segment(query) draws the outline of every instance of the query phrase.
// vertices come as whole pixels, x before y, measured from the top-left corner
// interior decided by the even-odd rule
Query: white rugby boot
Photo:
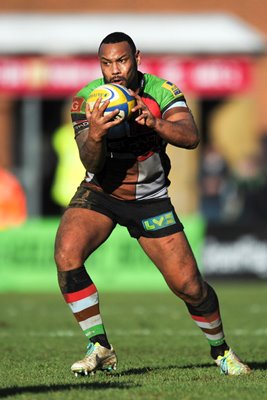
[[[221,373],[227,375],[237,375],[248,374],[252,371],[251,370],[248,365],[247,365],[241,361],[237,355],[231,349],[225,351],[223,356],[218,356],[216,360],[214,360],[216,364],[220,367]]]
[[[96,370],[101,370],[109,372],[116,370],[117,362],[117,358],[114,350],[111,345],[111,349],[101,346],[98,342],[94,343],[90,342],[87,347],[87,351],[85,357],[81,360],[76,362],[71,366],[71,370],[76,376],[81,375],[85,375],[94,374]]]

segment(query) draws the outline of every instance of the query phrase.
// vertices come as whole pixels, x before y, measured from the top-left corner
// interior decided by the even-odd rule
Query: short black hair
[[[98,53],[99,53],[101,45],[104,44],[119,43],[125,41],[129,44],[134,55],[136,52],[136,47],[134,42],[130,36],[122,32],[113,32],[106,36],[101,42],[99,46]]]

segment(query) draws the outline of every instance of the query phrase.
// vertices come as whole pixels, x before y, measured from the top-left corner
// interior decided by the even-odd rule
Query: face
[[[137,89],[138,85],[138,80],[137,67],[140,61],[140,54],[138,50],[134,55],[128,42],[125,41],[123,42],[108,44],[102,44],[99,51],[99,56],[100,64],[103,76],[106,83],[114,83],[122,85],[133,90]]]

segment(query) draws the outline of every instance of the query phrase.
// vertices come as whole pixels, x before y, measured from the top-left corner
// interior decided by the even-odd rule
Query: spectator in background
[[[203,154],[200,166],[200,193],[201,197],[200,202],[201,211],[207,222],[211,222],[215,223],[221,221],[223,217],[224,198],[224,194],[226,187],[229,173],[227,165],[223,157],[212,144],[208,144],[203,150]]]
[[[238,223],[265,223],[267,219],[267,171],[264,167],[264,161],[263,154],[252,154],[245,157],[238,163],[237,167],[234,171],[234,178],[237,189],[237,193],[242,202],[242,208],[237,219]]]
[[[266,205],[267,193],[267,138],[262,139],[261,153],[255,154],[249,154],[240,159],[234,168],[230,169],[222,155],[210,144],[205,147],[203,151],[203,155],[200,167],[200,203],[201,211],[208,223],[236,223],[240,224],[255,223],[259,223],[267,220],[267,209]]]

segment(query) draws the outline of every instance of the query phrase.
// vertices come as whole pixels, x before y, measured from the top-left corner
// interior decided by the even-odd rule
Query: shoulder
[[[184,101],[184,96],[180,89],[174,83],[170,81],[149,73],[144,73],[144,93],[145,93],[157,100],[161,107],[162,108],[166,107],[169,102],[173,102],[174,100],[183,99]]]
[[[78,113],[85,112],[85,105],[90,93],[97,87],[103,84],[104,84],[104,82],[103,78],[99,78],[92,81],[78,91],[73,97],[72,102],[71,113],[74,114]]]
[[[150,91],[161,92],[165,93],[170,94],[175,97],[182,95],[182,93],[178,87],[174,83],[170,81],[149,73],[145,73],[144,76],[144,87],[145,91]]]
[[[104,84],[104,82],[103,78],[99,78],[92,81],[85,86],[79,90],[75,96],[78,97],[82,97],[87,100],[88,97],[91,92],[92,91],[97,87],[103,84]]]

